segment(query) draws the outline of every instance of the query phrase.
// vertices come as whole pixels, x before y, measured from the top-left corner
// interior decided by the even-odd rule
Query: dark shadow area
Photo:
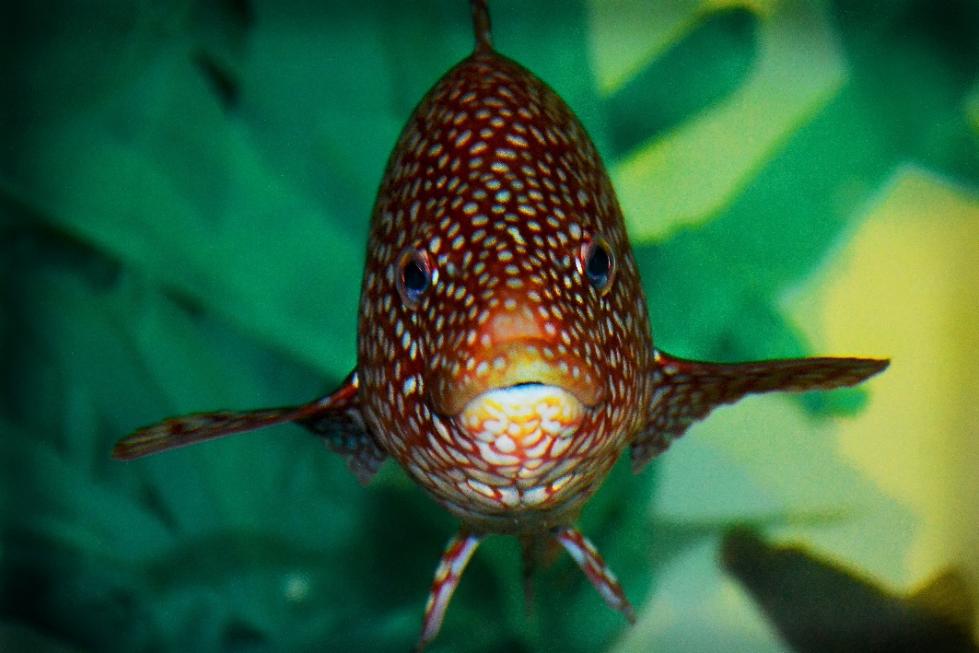
[[[900,596],[887,591],[880,584],[841,564],[819,556],[800,546],[770,544],[751,529],[739,528],[726,532],[721,549],[721,564],[748,592],[773,626],[796,653],[913,653],[924,651],[939,653],[973,653],[979,649],[971,639],[973,612],[973,600],[962,577],[953,571],[941,574],[911,596]]]

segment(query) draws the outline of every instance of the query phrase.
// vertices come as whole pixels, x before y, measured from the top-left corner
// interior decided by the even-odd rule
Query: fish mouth
[[[479,442],[494,445],[498,453],[516,455],[523,458],[534,457],[532,453],[536,448],[540,449],[537,458],[549,449],[553,440],[568,438],[576,432],[586,415],[586,408],[573,394],[559,387],[537,383],[522,383],[502,388],[491,389],[476,396],[466,404],[457,419],[460,425]],[[498,455],[488,456],[484,453],[484,458],[488,457],[501,463],[512,462]]]
[[[471,402],[485,393],[503,390],[527,390],[553,388],[568,394],[584,408],[592,408],[604,400],[605,390],[597,370],[578,357],[560,353],[548,342],[532,339],[495,346],[484,351],[458,375],[442,375],[430,385],[432,406],[437,413],[447,417],[458,417]]]

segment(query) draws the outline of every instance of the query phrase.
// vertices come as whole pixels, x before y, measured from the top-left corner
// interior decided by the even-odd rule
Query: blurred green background
[[[369,488],[360,487],[339,458],[291,426],[122,464],[108,459],[111,443],[134,428],[185,411],[300,403],[335,385],[354,366],[356,309],[370,207],[388,152],[415,103],[443,72],[472,49],[465,1],[373,2],[239,0],[163,2],[3,3],[0,27],[0,651],[404,651],[416,640],[426,589],[453,522],[389,463]],[[751,524],[776,541],[799,542],[900,596],[950,568],[979,596],[979,129],[979,4],[974,1],[546,1],[491,1],[496,47],[543,77],[578,112],[603,154],[615,182],[642,269],[657,343],[676,355],[725,360],[819,353],[892,356],[893,368],[860,390],[799,398],[765,397],[720,410],[638,478],[620,464],[581,522],[619,576],[642,617],[630,630],[565,558],[541,575],[535,613],[525,617],[516,542],[494,537],[478,551],[432,651],[790,651],[743,588],[717,564],[718,538],[733,524]]]

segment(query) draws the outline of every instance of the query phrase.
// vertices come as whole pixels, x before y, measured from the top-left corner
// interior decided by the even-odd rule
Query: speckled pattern
[[[426,97],[408,123],[393,154],[374,211],[362,294],[359,355],[365,418],[383,448],[396,458],[419,484],[460,517],[496,530],[540,530],[540,524],[556,523],[594,492],[637,428],[648,394],[644,371],[650,368],[652,350],[645,300],[609,178],[583,127],[555,93],[522,67],[492,51],[479,51],[450,71]],[[563,446],[559,456],[546,449],[538,458],[548,461],[531,493],[547,495],[531,507],[511,495],[518,469],[516,458],[485,446],[458,416],[463,405],[484,390],[532,381],[567,388],[586,406],[573,443],[555,440],[550,447]],[[431,266],[432,286],[416,306],[399,299],[400,263],[406,250],[423,252]],[[617,271],[608,292],[596,291],[583,272],[581,256],[596,236],[608,243]]]
[[[556,386],[540,385],[522,385],[486,391],[467,404],[457,422],[476,441],[481,459],[494,465],[497,475],[504,475],[510,482],[490,486],[481,482],[468,481],[481,497],[476,497],[493,510],[501,500],[509,508],[523,507],[536,508],[548,505],[555,494],[576,477],[572,470],[553,481],[549,480],[552,470],[561,464],[567,451],[576,441],[575,437],[587,410],[572,394]]]
[[[570,553],[608,605],[631,620],[635,617],[620,584],[590,541],[572,526],[582,506],[597,489],[627,446],[636,472],[715,407],[758,392],[825,389],[856,384],[886,368],[887,360],[824,358],[721,364],[678,359],[654,348],[641,284],[611,183],[592,142],[568,106],[535,75],[491,49],[485,1],[472,0],[477,49],[437,82],[410,118],[390,158],[373,211],[360,304],[357,367],[337,391],[302,406],[246,412],[224,411],[172,419],[137,431],[117,444],[113,455],[126,459],[290,420],[320,435],[365,484],[390,455],[420,487],[460,519],[461,529],[443,553],[426,607],[419,650],[437,635],[451,597],[481,539],[492,532],[519,536],[528,570],[546,540],[556,541]]]

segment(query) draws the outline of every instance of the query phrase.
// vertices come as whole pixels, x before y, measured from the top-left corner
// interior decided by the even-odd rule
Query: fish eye
[[[424,293],[432,286],[433,270],[427,252],[409,248],[402,253],[399,259],[398,290],[405,304],[412,308],[416,308]]]
[[[598,236],[582,246],[578,261],[579,272],[585,275],[591,285],[601,294],[605,294],[611,288],[611,284],[614,277],[614,259],[611,248],[604,238]]]

